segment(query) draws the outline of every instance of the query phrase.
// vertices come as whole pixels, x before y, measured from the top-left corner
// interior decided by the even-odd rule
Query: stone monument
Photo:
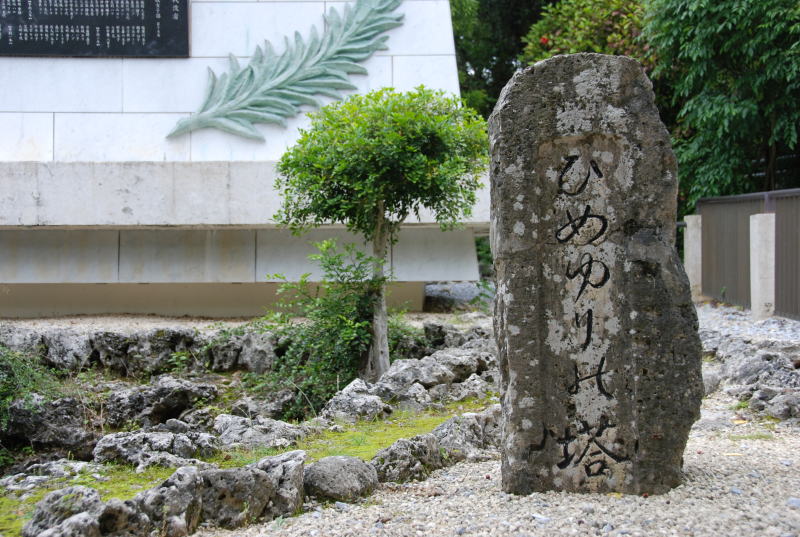
[[[629,58],[592,54],[553,57],[517,73],[503,91],[490,119],[492,240],[497,278],[495,325],[503,387],[504,432],[502,450],[502,482],[504,491],[521,494],[546,490],[586,492],[662,493],[680,483],[683,452],[691,425],[698,417],[702,394],[701,349],[688,281],[674,247],[676,224],[677,165],[668,134],[655,107],[652,86],[638,63]]]

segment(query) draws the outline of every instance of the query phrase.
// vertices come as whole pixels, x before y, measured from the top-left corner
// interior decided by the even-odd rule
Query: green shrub
[[[375,294],[384,281],[374,279],[372,275],[375,259],[357,251],[354,245],[346,245],[340,250],[333,239],[314,244],[320,252],[309,257],[318,263],[324,275],[319,286],[311,285],[308,274],[302,276],[299,282],[289,282],[279,275],[283,281],[278,292],[285,297],[278,304],[278,311],[255,325],[264,330],[274,331],[279,341],[278,358],[271,372],[264,375],[247,374],[244,378],[246,386],[255,391],[271,391],[288,388],[296,392],[296,396],[283,416],[284,419],[302,419],[314,414],[340,389],[356,378],[364,364],[371,341],[372,306]],[[299,322],[292,319],[296,315],[307,319]]]
[[[54,374],[40,363],[37,358],[26,354],[10,350],[4,346],[0,345],[0,429],[4,429],[8,421],[8,410],[12,402],[19,399],[30,399],[34,393],[41,395],[48,399],[57,397],[60,393],[57,380]]]
[[[388,321],[388,337],[390,357],[390,361],[406,358],[418,358],[418,349],[426,347],[428,342],[422,329],[413,326],[407,322],[404,315],[398,311],[389,316]]]

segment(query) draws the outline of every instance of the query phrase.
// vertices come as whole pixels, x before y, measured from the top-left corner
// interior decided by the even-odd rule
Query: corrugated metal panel
[[[702,216],[702,291],[704,295],[731,304],[750,308],[749,219],[750,215],[761,213],[764,208],[763,198],[755,197],[731,197],[726,199],[700,200],[697,210]]]
[[[776,297],[775,310],[778,315],[800,319],[800,191],[775,199],[776,227],[776,258],[775,291]]]

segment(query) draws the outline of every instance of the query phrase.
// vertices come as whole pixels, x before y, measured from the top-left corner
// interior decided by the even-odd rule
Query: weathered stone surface
[[[202,521],[225,528],[236,528],[259,519],[275,491],[276,483],[266,472],[252,467],[246,467],[223,470],[207,470],[200,473],[203,484],[201,495],[202,501]]]
[[[23,537],[143,537],[149,535],[150,520],[137,509],[133,503],[112,499],[105,503],[101,501],[98,492],[88,487],[74,486],[52,492],[37,504],[32,517],[25,525],[22,532]]]
[[[197,468],[191,467],[178,468],[174,474],[160,485],[137,495],[132,501],[142,513],[147,515],[153,527],[159,536],[168,537],[180,537],[191,534],[197,527],[200,521],[202,510],[201,494],[203,489],[203,481]]]
[[[680,483],[683,452],[691,424],[697,419],[703,390],[696,314],[690,299],[689,284],[674,249],[676,210],[676,165],[669,138],[654,105],[651,86],[638,63],[625,57],[580,54],[550,58],[516,74],[505,88],[490,119],[492,219],[492,239],[496,273],[495,330],[504,395],[503,489],[515,493],[549,490],[661,493]]]
[[[291,516],[302,506],[304,497],[304,465],[306,457],[306,451],[297,450],[265,458],[251,465],[267,474],[276,486],[274,495],[263,513],[263,518],[272,519],[281,516]]]
[[[171,432],[122,432],[107,435],[100,439],[93,452],[95,462],[117,462],[135,465],[137,472],[141,472],[148,467],[155,466],[176,467],[194,465],[209,467],[209,465],[193,458],[199,456],[208,457],[218,452],[217,438],[205,433],[176,434]]]
[[[38,448],[69,450],[76,458],[89,458],[97,438],[94,433],[85,429],[84,424],[88,421],[87,410],[75,398],[64,398],[46,402],[43,397],[34,393],[30,398],[14,401],[8,408],[8,421],[4,430],[0,431],[0,436],[7,445],[23,444],[32,445]]]
[[[269,418],[279,418],[289,405],[294,398],[294,393],[290,390],[280,390],[269,395],[269,399],[257,399],[249,396],[245,396],[236,401],[231,408],[231,413],[234,415],[251,418],[258,416]]]
[[[436,437],[431,434],[424,434],[408,439],[401,439],[395,442],[390,446],[379,451],[371,461],[377,472],[379,482],[402,482],[425,479],[432,471],[447,466],[446,451],[442,449]]]
[[[447,451],[449,462],[453,462],[462,460],[477,461],[495,458],[500,445],[502,412],[501,405],[497,404],[479,413],[467,413],[450,419],[436,428],[431,433],[437,440],[440,447]]]
[[[177,418],[186,410],[192,408],[197,401],[213,399],[217,394],[217,388],[211,384],[197,383],[164,375],[154,385],[137,387],[112,393],[109,397],[106,406],[108,410],[107,423],[113,427],[121,427],[131,420],[145,426],[149,426],[165,422],[170,419]]]
[[[328,420],[339,420],[353,423],[359,419],[368,420],[381,419],[391,414],[392,408],[377,396],[371,393],[372,387],[361,379],[356,379],[331,398],[320,413],[321,417]]]
[[[214,420],[214,430],[219,436],[220,443],[226,447],[245,447],[284,448],[293,445],[307,434],[306,430],[301,426],[297,426],[281,421],[258,416],[252,419],[226,414],[221,414]]]
[[[347,502],[351,502],[361,497],[369,495],[378,485],[378,477],[375,467],[355,457],[345,456],[328,456],[305,468],[304,485],[307,494],[320,499]]]

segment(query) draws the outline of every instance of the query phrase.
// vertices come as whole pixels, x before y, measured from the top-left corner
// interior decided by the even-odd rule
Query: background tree
[[[387,88],[333,103],[310,115],[312,121],[310,129],[302,131],[298,142],[283,155],[278,164],[279,178],[275,183],[284,200],[275,220],[297,232],[329,223],[340,223],[372,242],[373,256],[385,260],[389,245],[396,240],[400,226],[410,214],[418,215],[422,208],[431,211],[444,230],[451,228],[470,213],[475,200],[475,191],[480,185],[477,175],[485,169],[488,158],[488,145],[485,121],[472,110],[463,106],[460,100],[421,87],[411,92],[397,93]],[[372,327],[372,340],[364,375],[368,379],[377,379],[389,366],[385,286],[381,285],[375,296]],[[383,262],[374,264],[373,278],[384,279]]]
[[[518,57],[523,47],[522,38],[539,15],[541,8],[553,0],[451,0],[451,8],[461,93],[468,105],[478,110],[484,117],[488,117],[502,89],[520,65]]]
[[[558,54],[565,54],[585,52],[629,56],[639,61],[652,80],[661,117],[670,130],[676,124],[677,109],[672,102],[672,82],[667,73],[663,73],[657,78],[651,76],[657,60],[650,45],[641,37],[645,10],[642,0],[563,0],[544,8],[538,21],[534,24],[523,38],[525,45],[520,58],[522,65],[530,65]]]
[[[641,33],[644,8],[641,1],[635,0],[562,0],[544,8],[538,21],[532,25],[522,39],[525,44],[520,60],[525,64],[531,64],[558,54],[565,54],[585,52],[630,56],[640,61],[647,71],[652,69],[654,59],[649,50],[649,45],[639,39]]]
[[[651,45],[657,58],[656,75],[669,76],[673,83],[672,100],[680,108],[678,128],[674,130],[681,182],[689,210],[700,197],[741,193],[761,189],[768,190],[800,184],[800,170],[787,170],[782,183],[778,180],[777,165],[781,155],[788,155],[796,151],[800,124],[800,1],[790,0],[649,0],[645,17],[644,36]]]

